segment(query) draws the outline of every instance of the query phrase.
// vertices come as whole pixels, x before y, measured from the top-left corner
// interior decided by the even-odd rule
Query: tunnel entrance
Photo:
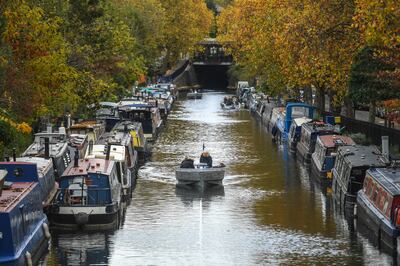
[[[228,72],[229,66],[227,65],[194,65],[194,68],[199,85],[204,89],[208,89],[225,90],[228,88],[229,82]]]

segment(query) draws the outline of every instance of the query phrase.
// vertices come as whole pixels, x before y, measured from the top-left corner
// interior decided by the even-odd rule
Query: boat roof
[[[390,167],[386,168],[372,168],[368,170],[367,169],[367,174],[374,178],[373,179],[377,181],[393,195],[400,195],[400,168],[393,168]]]
[[[343,156],[346,161],[353,167],[369,166],[370,167],[385,167],[386,163],[379,149],[375,146],[351,145],[353,146],[343,146],[338,148],[338,156]]]
[[[86,134],[71,134],[69,138],[69,142],[72,147],[77,147],[81,146],[87,141],[88,137]]]
[[[322,121],[310,121],[312,122],[305,123],[301,126],[306,130],[307,130],[311,132],[327,132],[338,133],[336,128],[333,125],[325,123]]]
[[[137,131],[141,129],[142,128],[142,124],[140,122],[136,122],[127,120],[126,121],[122,121],[116,124],[112,130],[113,131],[124,131],[125,129],[125,125],[127,126],[128,130],[133,130]]]
[[[318,137],[323,145],[324,147],[331,148],[338,146],[349,145],[355,145],[355,143],[351,137],[347,136],[338,135],[332,134],[334,135],[322,135],[318,136]]]
[[[68,146],[68,142],[66,138],[66,137],[65,133],[61,139],[57,138],[49,138],[49,147],[50,157],[57,157],[63,155],[66,150]],[[35,137],[35,139],[33,143],[23,152],[22,156],[44,156],[45,150],[45,143],[44,138],[48,136],[44,136],[43,138],[39,137]]]
[[[53,166],[52,160],[39,157],[18,157],[15,162],[24,163],[36,164],[37,168],[38,176],[41,177],[45,176],[45,175]]]
[[[78,162],[78,167],[75,167],[73,162],[70,164],[64,172],[62,176],[63,177],[78,176],[87,175],[90,173],[97,173],[105,175],[110,175],[115,163],[113,161],[102,159],[93,158],[91,159],[80,159]]]
[[[117,144],[110,144],[110,154],[109,156],[110,160],[116,161],[120,162],[125,161],[125,146],[124,146]],[[87,152],[85,158],[92,158],[105,159],[106,157],[106,145],[104,144],[95,144],[97,145],[93,145],[91,153],[89,155],[89,149],[87,149]]]
[[[70,128],[71,130],[76,129],[86,129],[91,128],[100,127],[104,126],[102,124],[97,122],[97,121],[92,120],[88,120],[86,121],[82,121],[78,123],[71,126]]]
[[[304,124],[312,121],[312,119],[305,117],[299,117],[301,118],[297,118],[293,119],[293,122],[298,126],[302,126]]]
[[[96,144],[110,144],[121,145],[128,146],[131,141],[131,136],[129,132],[117,131],[111,131],[113,132],[106,133],[102,135],[99,139]]]
[[[101,102],[100,101],[99,106],[106,107],[116,107],[117,105],[117,103],[113,102]]]
[[[2,193],[0,197],[0,213],[8,212],[12,209],[16,207],[16,205],[38,184],[35,182],[12,182],[11,186],[7,189],[3,188]]]

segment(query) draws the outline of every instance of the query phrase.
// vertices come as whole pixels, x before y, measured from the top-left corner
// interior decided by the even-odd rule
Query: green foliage
[[[364,47],[356,57],[350,73],[349,88],[350,86],[350,95],[353,101],[359,103],[364,103],[366,104],[389,99],[400,97],[400,91],[392,87],[393,82],[379,74],[385,72],[394,70],[395,66],[377,56],[378,49],[371,47]]]

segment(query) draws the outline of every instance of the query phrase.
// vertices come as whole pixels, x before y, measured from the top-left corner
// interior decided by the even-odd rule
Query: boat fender
[[[43,225],[42,225],[45,236],[47,239],[50,239],[51,236],[48,224],[47,223],[43,223]]]
[[[26,261],[26,265],[28,266],[32,266],[33,265],[32,261],[32,257],[31,253],[27,251],[25,254]]]

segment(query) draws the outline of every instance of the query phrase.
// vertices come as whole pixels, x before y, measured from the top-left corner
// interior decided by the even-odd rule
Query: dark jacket
[[[200,158],[200,163],[206,163],[208,167],[212,167],[212,157],[210,156],[206,157],[205,158],[202,154]]]
[[[181,163],[180,168],[194,168],[194,160],[190,159],[184,159]]]

